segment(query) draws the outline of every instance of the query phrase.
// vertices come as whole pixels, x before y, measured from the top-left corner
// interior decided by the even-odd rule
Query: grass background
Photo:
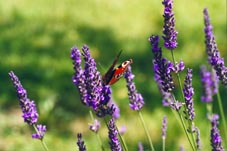
[[[142,111],[149,128],[154,145],[157,150],[161,150],[161,122],[164,115],[168,116],[168,128],[166,144],[166,149],[172,151],[179,150],[180,145],[184,146],[186,150],[190,150],[185,136],[169,108],[162,107],[161,98],[153,77],[152,64],[152,55],[148,38],[152,34],[162,35],[163,17],[162,19],[163,7],[160,0],[147,0],[134,1],[126,0],[116,1],[96,0],[67,0],[63,1],[45,0],[34,1],[24,0],[11,0],[7,1],[0,1],[0,107],[0,151],[21,151],[42,150],[41,142],[31,139],[32,128],[23,123],[14,88],[8,77],[8,73],[11,69],[18,75],[30,98],[36,101],[40,115],[39,122],[46,124],[48,129],[45,139],[50,150],[67,151],[77,150],[76,143],[76,134],[82,131],[88,150],[100,150],[95,135],[88,130],[88,123],[92,122],[88,113],[89,109],[83,106],[80,101],[77,90],[73,85],[71,79],[73,72],[72,62],[70,58],[70,48],[74,46],[81,48],[84,43],[90,47],[91,52],[97,63],[99,70],[103,75],[112,62],[119,50],[123,50],[119,63],[131,57],[134,61],[132,68],[135,75],[135,81],[138,91],[143,95],[146,104]],[[183,59],[187,67],[193,68],[193,85],[195,89],[195,97],[194,95],[196,118],[195,123],[200,127],[203,150],[210,150],[209,144],[209,124],[206,118],[206,105],[200,101],[201,93],[201,86],[199,74],[199,69],[202,64],[207,64],[207,57],[205,51],[203,26],[203,8],[208,8],[217,42],[222,57],[227,58],[226,1],[222,0],[211,1],[207,0],[174,0],[174,9],[179,46],[174,52],[177,60]],[[112,86],[114,99],[121,109],[121,116],[117,123],[119,127],[124,124],[127,128],[127,132],[123,135],[131,151],[137,150],[137,141],[142,141],[146,150],[148,146],[143,129],[136,112],[131,111],[128,105],[128,98],[125,80],[121,80]],[[107,131],[102,120],[103,127],[100,131],[101,138],[108,148]],[[227,105],[225,99],[226,89],[220,84],[220,89],[223,100],[224,109]],[[163,55],[170,59],[170,52],[163,48]],[[217,101],[214,101],[214,109],[217,113]],[[182,82],[186,73],[181,73]],[[180,94],[177,87],[176,96]]]

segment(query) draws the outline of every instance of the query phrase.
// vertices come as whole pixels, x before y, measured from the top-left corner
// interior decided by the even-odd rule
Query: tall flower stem
[[[44,138],[40,139],[40,140],[45,151],[49,151],[49,150],[46,144],[43,139]],[[36,133],[40,135],[40,133],[37,128],[35,124],[33,124],[33,128],[35,129]]]
[[[119,131],[118,127],[116,125],[116,129],[118,133],[119,138],[124,150],[127,151],[128,151],[127,145],[126,144],[124,140]],[[106,124],[107,128],[108,126],[106,119],[105,117],[104,120]]]
[[[140,111],[139,109],[138,111],[139,117],[141,121],[143,126],[148,139],[150,146],[152,151],[156,151],[155,150],[152,143],[151,138],[149,134],[149,132],[144,120],[144,119],[141,112]]]
[[[184,130],[192,147],[193,148],[195,149],[196,147],[195,139],[193,134],[191,131],[191,139],[190,139],[188,135],[188,133],[186,129],[186,126],[183,119],[182,116],[180,115],[181,117],[179,117],[183,120],[181,120],[182,122],[182,126],[183,124]],[[182,96],[181,94],[181,99],[184,100],[184,96],[182,84],[181,82],[179,73],[175,74],[177,75],[177,79],[180,87],[181,92]],[[171,54],[174,65],[176,66],[176,63],[174,54],[172,50],[171,49]],[[192,128],[192,123],[189,119],[188,122],[188,124],[190,128],[191,130]],[[187,110],[185,105],[184,108],[185,112]],[[186,114],[187,118],[189,117],[187,111]],[[193,140],[193,144],[192,144],[191,140],[192,139]],[[178,114],[181,114],[179,113],[178,111]]]
[[[187,131],[186,126],[183,119],[182,115],[178,112],[178,114],[180,118],[184,131],[190,144],[193,151],[196,151],[194,144],[193,146],[194,143],[192,143],[190,137],[189,139],[189,135]]]
[[[101,147],[102,151],[105,151],[105,149],[100,137],[101,136],[97,133],[99,132],[95,133],[98,141]],[[94,117],[92,112],[93,111],[89,110],[90,116],[92,120],[93,121],[94,121]]]
[[[162,151],[165,151],[165,139],[163,139],[162,142]]]
[[[226,143],[227,142],[227,128],[225,119],[226,119],[224,114],[222,102],[219,90],[218,88],[217,92],[217,96],[218,104],[220,112],[220,113],[222,120],[223,128],[225,135],[225,141]],[[227,144],[225,143],[225,144],[226,146]]]
[[[184,98],[183,90],[182,83],[181,82],[179,73],[177,73],[177,77],[180,88],[182,95],[182,101]],[[176,63],[174,54],[172,50],[171,51],[172,58],[174,65],[175,67],[176,65]]]
[[[186,125],[182,116],[180,112],[179,111],[178,109],[177,112],[178,116],[180,119],[180,121],[184,131],[189,142],[193,151],[196,151],[195,146],[193,144],[195,143],[192,143],[188,133],[187,130]],[[172,99],[173,97],[175,104],[176,102],[176,100],[173,94],[172,95]],[[184,106],[185,108],[185,105]]]

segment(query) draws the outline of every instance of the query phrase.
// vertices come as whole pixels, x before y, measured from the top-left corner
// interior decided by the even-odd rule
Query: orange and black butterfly
[[[113,62],[109,69],[104,75],[102,78],[104,85],[111,85],[115,83],[123,76],[127,69],[129,65],[133,63],[132,59],[127,60],[125,61],[116,68],[115,67],[116,64],[121,54],[122,50],[121,50],[116,57]]]

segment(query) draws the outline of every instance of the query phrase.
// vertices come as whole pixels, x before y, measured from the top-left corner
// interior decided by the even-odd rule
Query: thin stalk
[[[118,135],[120,139],[120,141],[122,145],[124,150],[127,151],[128,151],[127,145],[126,144],[123,138],[120,133],[118,128],[116,124],[115,127],[116,125],[116,129],[118,133]],[[107,128],[108,126],[108,124],[105,118],[104,119],[104,120],[106,124]]]
[[[156,151],[155,150],[152,143],[151,138],[149,134],[148,129],[146,125],[141,112],[139,110],[138,112],[139,116],[145,131],[150,145],[152,151]]]
[[[179,111],[178,109],[178,111],[176,110],[180,119],[181,125],[182,125],[187,138],[191,146],[193,151],[196,151],[195,147],[191,141],[190,137],[189,139],[189,134],[188,134],[186,126],[182,116]],[[172,96],[174,100],[175,104],[176,102],[176,100],[173,94],[172,95]]]
[[[162,151],[165,151],[165,139],[163,139],[162,144]]]
[[[182,101],[184,98],[183,90],[182,83],[181,82],[179,73],[177,73],[177,78],[180,88],[182,95]],[[172,50],[171,49],[171,53],[174,65],[176,66],[176,63],[174,55]]]
[[[46,144],[43,139],[40,139],[43,147],[45,151],[49,151],[49,150]],[[36,133],[40,135],[40,133],[37,128],[35,124],[33,124],[33,128],[35,129]]]
[[[100,137],[100,136],[97,132],[95,133],[98,141],[101,147],[102,151],[105,151],[105,149]],[[92,120],[93,121],[94,121],[94,117],[92,111],[90,109],[89,114],[90,112],[90,116]]]
[[[182,118],[183,123],[182,123],[184,127],[185,131],[186,134],[191,145],[193,149],[196,149],[196,144],[195,139],[192,132],[190,132],[191,134],[191,139],[189,139],[188,133],[186,129],[186,126]],[[177,75],[178,82],[180,87],[181,92],[182,96],[181,94],[181,99],[184,100],[184,96],[182,84],[181,82],[179,73],[175,74]],[[176,66],[175,56],[174,55],[172,50],[171,49],[171,53],[174,64]],[[188,119],[188,125],[190,128],[191,130],[192,128],[192,121],[189,121]],[[185,105],[184,108],[184,109],[186,113],[186,117],[188,118],[189,116],[187,112],[186,112],[187,110]],[[192,138],[193,143],[192,145],[191,140]],[[178,114],[180,114],[179,111]]]
[[[218,104],[219,108],[222,121],[224,133],[225,133],[225,139],[226,141],[224,142],[227,142],[227,128],[225,119],[226,119],[224,114],[222,102],[219,90],[218,88],[217,92],[217,96]]]
[[[189,139],[189,135],[187,131],[185,123],[184,123],[182,115],[178,112],[178,114],[180,118],[181,122],[183,126],[184,131],[190,144],[193,151],[197,151],[196,150],[193,144],[192,143],[190,137]]]

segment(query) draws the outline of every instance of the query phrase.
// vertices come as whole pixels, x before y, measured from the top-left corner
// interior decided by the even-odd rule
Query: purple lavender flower
[[[184,147],[182,146],[180,146],[180,151],[184,151]]]
[[[200,132],[199,128],[195,127],[196,139],[197,149],[200,150],[201,150],[201,145],[200,136]]]
[[[204,66],[203,65],[200,69],[201,78],[203,90],[203,94],[201,98],[202,102],[206,102],[208,103],[212,101],[212,97],[217,93],[218,81],[216,74],[217,73],[207,71],[206,67]]]
[[[195,118],[195,114],[193,100],[194,90],[192,86],[192,69],[187,68],[189,69],[187,69],[186,77],[184,82],[184,86],[183,90],[186,106],[189,118],[189,120],[193,120]]]
[[[161,88],[160,84],[158,82],[159,91],[161,92],[162,96],[162,103],[164,107],[167,107],[171,105],[174,101],[172,96],[171,93],[163,91]]]
[[[169,106],[174,110],[179,111],[183,105],[181,101],[180,103],[177,99],[174,103],[174,101],[170,102],[170,105]]]
[[[127,130],[125,125],[122,125],[119,130],[119,132],[122,136],[126,131]]]
[[[164,5],[164,12],[163,16],[164,18],[163,35],[164,33],[163,38],[165,42],[164,41],[164,46],[168,49],[172,50],[176,48],[177,46],[177,36],[178,32],[175,29],[175,21],[174,14],[172,10],[173,4],[173,0],[163,0],[162,4]]]
[[[101,126],[100,122],[96,119],[95,119],[93,124],[89,124],[89,129],[94,132],[97,133],[99,130]]]
[[[78,139],[77,144],[79,148],[79,151],[86,151],[86,147],[84,141],[82,139],[82,134],[80,133],[78,133],[77,137]]]
[[[152,35],[149,39],[150,42],[152,46],[152,51],[154,55],[153,66],[155,78],[155,82],[156,80],[158,84],[161,85],[161,89],[165,92],[169,93],[170,91],[171,93],[174,88],[174,85],[172,77],[170,73],[173,71],[174,66],[171,62],[164,58],[162,58],[162,52],[160,47],[158,47],[159,37],[157,36]]]
[[[22,117],[24,118],[24,122],[29,123],[27,124],[32,125],[35,124],[38,120],[38,115],[35,103],[28,98],[27,96],[27,92],[23,87],[17,76],[15,75],[13,71],[12,71],[8,73],[13,83],[17,93],[17,95],[19,99],[20,106],[22,110],[23,114]]]
[[[166,138],[167,124],[167,117],[165,116],[163,117],[162,126],[162,139],[165,140]]]
[[[119,141],[117,136],[118,134],[115,123],[114,119],[113,118],[111,119],[110,120],[108,124],[109,133],[108,131],[109,135],[109,142],[111,150],[112,151],[121,151],[122,149]]]
[[[82,49],[83,53],[82,54],[84,58],[85,62],[84,69],[84,73],[86,86],[87,92],[87,98],[89,105],[90,106],[95,110],[97,110],[100,104],[104,97],[102,93],[103,88],[101,80],[102,80],[100,73],[97,70],[96,64],[95,60],[91,57],[89,49],[85,44]]]
[[[209,17],[207,8],[205,8],[203,12],[204,13],[204,17],[205,29],[204,27],[205,37],[206,50],[208,57],[208,61],[212,67],[213,67],[216,72],[216,73],[223,85],[227,87],[227,67],[225,67],[224,62],[224,58],[222,58],[220,57],[220,53],[217,47],[216,41],[212,30],[212,26],[210,22],[210,18]]]
[[[138,151],[144,151],[143,145],[140,141],[138,144]]]
[[[42,140],[45,134],[46,130],[46,126],[44,125],[40,125],[42,124],[38,125],[37,124],[37,128],[38,132],[34,134],[32,134],[32,138],[37,139],[38,139]]]
[[[224,151],[224,149],[221,143],[222,143],[222,141],[220,133],[218,127],[219,122],[218,121],[219,117],[218,114],[216,114],[212,115],[209,119],[211,122],[212,127],[211,130],[211,136],[210,134],[211,139],[210,142],[211,140],[212,151]]]
[[[180,63],[176,62],[176,64],[173,70],[176,74],[177,73],[184,70],[185,66],[183,61],[181,59]]]
[[[75,47],[74,46],[71,50],[71,57],[74,62],[73,62],[75,73],[73,77],[72,78],[73,83],[77,86],[80,96],[82,103],[88,106],[89,106],[88,104],[87,95],[87,91],[85,81],[84,71],[81,66],[81,54],[79,49]]]
[[[130,103],[129,104],[131,109],[133,110],[137,110],[137,111],[141,109],[143,107],[144,103],[144,102],[143,98],[141,94],[137,92],[136,87],[133,81],[134,77],[135,77],[132,72],[131,70],[131,66],[129,64],[127,71],[125,72],[125,76],[124,76],[127,82],[128,94],[130,101]]]
[[[113,106],[114,110],[112,116],[114,119],[118,119],[120,116],[120,109],[113,99],[110,99],[109,103],[108,104],[109,107]]]
[[[27,96],[27,92],[23,87],[17,76],[15,75],[13,71],[10,71],[9,74],[10,77],[16,90],[18,98],[19,98],[19,103],[23,114],[22,117],[24,118],[24,122],[25,122],[30,125],[34,125],[37,123],[38,119],[38,115],[35,103],[28,98]],[[32,138],[38,139],[42,140],[45,134],[46,130],[46,126],[44,125],[37,125],[37,131],[39,131],[35,134],[32,134]]]
[[[70,50],[72,50],[71,55],[73,62],[75,73],[72,79],[74,84],[76,85],[79,91],[82,103],[90,107],[96,112],[97,116],[102,117],[103,117],[107,114],[113,115],[112,114],[114,110],[113,104],[112,106],[107,106],[108,103],[110,99],[111,91],[110,86],[106,85],[103,85],[102,80],[100,73],[97,69],[95,60],[91,57],[89,49],[85,44],[82,49],[82,54],[85,62],[84,67],[84,69],[82,69],[81,64],[81,58],[80,50],[76,48],[75,47]]]

